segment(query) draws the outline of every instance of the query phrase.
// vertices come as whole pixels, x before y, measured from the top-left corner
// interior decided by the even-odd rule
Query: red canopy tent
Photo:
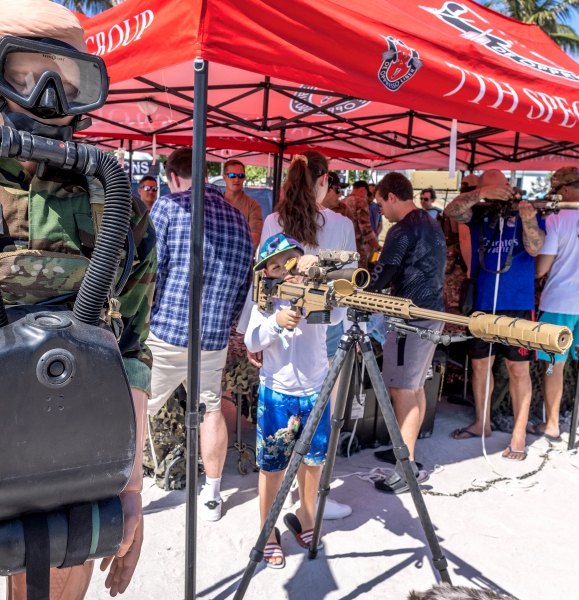
[[[245,0],[242,4],[227,0],[186,3],[175,0],[130,0],[84,22],[89,50],[106,59],[112,83],[108,104],[93,115],[94,126],[85,133],[105,146],[120,139],[133,140],[133,148],[150,149],[154,134],[157,148],[191,143],[194,59],[200,56],[212,62],[209,84],[208,149],[292,155],[309,147],[360,168],[448,168],[453,118],[457,119],[456,164],[460,170],[487,166],[524,169],[552,169],[576,159],[579,136],[579,67],[536,26],[516,22],[470,1],[452,2],[429,0],[416,5],[398,0],[369,2],[365,0],[296,0],[292,2]]]

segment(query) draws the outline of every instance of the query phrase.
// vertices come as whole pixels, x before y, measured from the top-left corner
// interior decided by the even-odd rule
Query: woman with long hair
[[[329,186],[328,161],[323,155],[315,151],[308,151],[295,155],[289,168],[283,188],[283,200],[279,203],[278,211],[271,214],[265,220],[261,238],[261,243],[276,233],[284,233],[300,242],[308,254],[318,255],[320,249],[331,249],[356,251],[356,245],[353,225],[349,219],[326,208],[322,204]]]

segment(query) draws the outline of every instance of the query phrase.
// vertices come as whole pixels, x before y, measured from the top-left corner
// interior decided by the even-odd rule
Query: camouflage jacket
[[[79,289],[95,240],[87,178],[68,172],[49,170],[42,179],[32,175],[17,161],[10,159],[0,159],[0,287],[6,304],[33,304],[43,299]],[[131,225],[136,243],[136,249],[131,274],[119,298],[124,328],[119,345],[131,387],[150,392],[152,357],[145,343],[148,335],[150,309],[152,304],[157,264],[154,229],[145,206],[139,199],[134,198]]]
[[[357,244],[367,243],[376,237],[371,225],[369,210],[369,206],[367,200],[361,197],[353,195],[348,195],[342,202],[348,207],[349,213],[349,217],[353,220]]]

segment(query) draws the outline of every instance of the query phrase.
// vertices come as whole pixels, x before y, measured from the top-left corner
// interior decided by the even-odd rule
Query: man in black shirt
[[[413,200],[413,189],[409,180],[400,173],[392,172],[385,176],[376,187],[376,198],[382,213],[389,221],[396,223],[389,231],[377,265],[374,270],[368,290],[377,292],[390,287],[392,295],[410,299],[420,308],[444,311],[443,287],[446,259],[446,242],[441,227],[426,211],[418,209]],[[435,345],[416,336],[400,337],[391,331],[387,336],[384,346],[383,377],[391,395],[394,408],[404,441],[408,447],[413,467],[420,481],[426,481],[426,472],[419,472],[414,462],[414,448],[425,413],[426,403],[424,384],[435,350]],[[400,493],[409,489],[398,464],[395,470],[385,481],[376,482],[376,488],[387,493]],[[415,320],[410,323],[430,329],[441,330],[442,323],[430,320]]]

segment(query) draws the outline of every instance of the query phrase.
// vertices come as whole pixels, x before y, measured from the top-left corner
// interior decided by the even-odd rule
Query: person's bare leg
[[[268,472],[260,469],[258,487],[259,493],[260,513],[261,523],[260,527],[263,528],[266,519],[271,509],[282,482],[285,474],[285,470],[276,472]],[[274,564],[282,564],[282,557],[273,557],[268,561]],[[274,529],[269,536],[268,543],[277,543]]]
[[[296,511],[296,515],[302,527],[302,531],[306,531],[314,528],[315,520],[315,511],[319,485],[322,472],[324,466],[309,466],[302,463],[299,468],[297,475],[300,502],[300,506]]]
[[[414,461],[414,451],[417,438],[425,415],[426,400],[423,386],[416,390],[412,390],[400,388],[389,388],[396,417],[404,442],[408,448],[410,455],[410,460]]]
[[[552,375],[546,375],[546,371],[549,363],[545,361],[543,367],[543,390],[546,418],[546,423],[540,423],[534,427],[538,432],[545,433],[556,438],[560,436],[559,421],[560,408],[563,391],[565,362],[555,362]]]
[[[529,412],[532,394],[532,384],[530,374],[530,363],[527,361],[522,362],[505,360],[509,376],[509,391],[512,399],[514,418],[514,427],[510,445],[512,450],[520,452],[511,452],[507,449],[504,451],[503,456],[514,460],[521,460],[525,458],[525,454],[520,453],[526,448],[526,427],[528,422]]]
[[[200,439],[201,453],[206,474],[206,476],[212,479],[217,479],[221,477],[227,453],[228,435],[226,423],[221,410],[206,413],[204,420],[200,428]]]
[[[473,359],[471,362],[472,382],[472,386],[475,404],[475,420],[472,424],[465,428],[477,436],[482,436],[483,432],[485,393],[487,386],[487,379],[489,368],[489,358]],[[488,400],[485,430],[485,437],[491,436],[490,415],[490,400],[494,386],[494,379],[492,371],[492,367],[494,363],[495,357],[491,355],[490,360],[490,375],[488,395],[489,401]],[[459,434],[456,429],[452,434],[453,438],[459,440],[472,438],[469,434],[464,432]]]
[[[87,561],[83,565],[65,569],[60,569],[54,568],[50,570],[50,600],[83,600],[88,589],[93,571],[94,561]],[[24,573],[19,575],[8,577],[7,584],[7,600],[26,600],[26,574]]]

